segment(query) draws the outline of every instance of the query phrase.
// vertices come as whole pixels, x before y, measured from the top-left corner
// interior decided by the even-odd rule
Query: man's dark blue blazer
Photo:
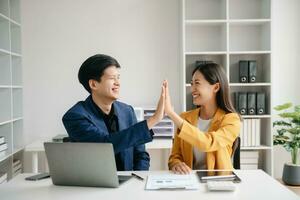
[[[62,119],[64,125],[72,142],[88,142],[111,143],[113,144],[115,154],[119,153],[119,158],[116,164],[117,164],[118,170],[122,169],[126,171],[137,170],[149,170],[150,155],[145,151],[145,143],[152,141],[152,136],[153,132],[149,130],[145,120],[138,123],[133,108],[126,104],[116,101],[113,103],[114,111],[118,118],[119,132],[109,133],[103,118],[100,118],[97,109],[90,95],[85,101],[81,101],[76,104],[66,112]]]

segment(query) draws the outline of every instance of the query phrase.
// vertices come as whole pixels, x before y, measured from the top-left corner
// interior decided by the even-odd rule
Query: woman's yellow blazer
[[[198,123],[200,108],[196,109],[182,113],[181,116],[184,120],[181,130],[177,129],[175,133],[175,136],[171,154],[169,158],[168,166],[170,170],[177,162],[185,162],[192,170],[193,162],[193,147],[197,147],[200,151],[207,152],[206,161],[208,170],[219,169],[233,169],[232,160],[231,162],[232,147],[233,143],[238,136],[240,131],[241,122],[238,114],[234,113],[230,113],[226,114],[225,111],[219,108],[218,109],[211,122],[210,128],[207,132],[203,132],[197,127]]]

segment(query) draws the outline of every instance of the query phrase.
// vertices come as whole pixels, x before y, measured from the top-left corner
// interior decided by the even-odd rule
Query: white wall
[[[77,79],[77,72],[82,62],[88,57],[97,53],[103,53],[111,55],[117,59],[121,65],[121,100],[135,106],[156,105],[160,91],[160,85],[163,79],[167,78],[171,85],[171,94],[177,111],[180,107],[179,88],[180,46],[180,0],[174,0],[89,0],[50,0],[28,0],[21,1],[22,19],[22,32],[24,99],[24,132],[27,142],[38,137],[50,137],[65,132],[61,122],[61,118],[65,111],[78,101],[85,99],[88,94],[79,83]]]
[[[299,82],[300,74],[300,68],[299,64],[300,54],[300,0],[273,0],[273,29],[272,31],[273,39],[272,43],[273,55],[272,71],[273,75],[273,106],[288,102],[292,102],[295,104],[300,104],[300,86]],[[274,149],[274,176],[278,178],[282,176],[283,163],[291,161],[290,155],[280,146],[276,146]]]

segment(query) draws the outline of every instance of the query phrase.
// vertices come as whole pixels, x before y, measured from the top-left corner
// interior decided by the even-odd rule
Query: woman
[[[198,67],[192,72],[191,90],[193,98],[193,104],[199,108],[182,113],[180,116],[174,112],[169,95],[168,83],[164,81],[165,93],[165,112],[173,121],[177,128],[171,154],[169,158],[169,168],[176,173],[187,174],[193,169],[206,169],[210,170],[217,169],[233,169],[231,161],[232,147],[233,143],[238,136],[240,129],[240,118],[232,105],[230,98],[228,82],[226,75],[220,66],[214,63],[209,63]]]

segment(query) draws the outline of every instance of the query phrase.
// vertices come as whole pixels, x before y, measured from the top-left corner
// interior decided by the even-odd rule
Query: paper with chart
[[[182,175],[172,174],[159,174],[157,175],[149,175],[147,181],[146,188],[144,189],[149,190],[169,189],[182,189],[195,190],[199,188],[199,183],[195,174]]]

